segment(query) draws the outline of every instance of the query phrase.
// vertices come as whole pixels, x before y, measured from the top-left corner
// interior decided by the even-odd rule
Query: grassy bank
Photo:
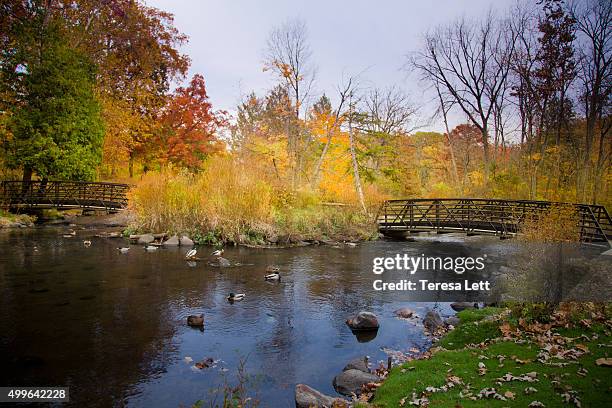
[[[201,243],[219,244],[228,242],[251,244],[279,243],[284,244],[308,239],[355,240],[368,239],[375,236],[376,228],[371,215],[363,214],[352,201],[338,202],[332,197],[306,191],[293,191],[286,188],[255,168],[241,165],[227,158],[216,158],[209,161],[203,171],[197,174],[192,174],[168,171],[145,175],[131,194],[130,205],[137,218],[132,226],[133,230],[152,232],[188,233]],[[373,199],[370,203],[371,212],[376,213],[379,202]]]
[[[6,211],[0,209],[0,228],[10,228],[26,226],[31,226],[36,219],[35,217],[23,214],[13,214]]]
[[[468,407],[544,406],[549,407],[575,406],[579,407],[604,406],[610,401],[612,383],[611,368],[603,363],[609,364],[612,344],[610,308],[596,307],[592,305],[575,305],[549,314],[550,319],[536,319],[534,309],[517,308],[511,312],[507,311],[500,317],[486,317],[500,314],[500,309],[467,310],[459,313],[460,325],[444,337],[426,358],[413,361],[393,369],[376,394],[373,405],[379,407],[415,406]]]

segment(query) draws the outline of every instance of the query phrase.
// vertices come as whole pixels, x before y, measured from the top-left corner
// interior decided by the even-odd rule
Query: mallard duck
[[[280,280],[280,274],[279,272],[275,272],[270,274],[265,275],[265,280],[269,281],[273,281]]]
[[[152,252],[157,250],[158,248],[157,246],[149,245],[147,245],[144,249],[146,250],[144,251]]]
[[[219,249],[217,250],[216,250],[210,255],[215,257],[219,257],[224,253],[224,249]]]
[[[227,300],[232,301],[239,301],[244,299],[245,295],[246,294],[237,294],[232,292],[228,295]]]
[[[185,257],[187,260],[194,259],[196,257],[197,251],[196,249],[190,249],[192,250],[188,251]]]
[[[116,249],[122,253],[125,254],[129,251],[130,248],[128,247],[120,247]]]
[[[83,244],[86,247],[90,247],[92,244],[93,243],[89,240],[85,240],[84,239]]]
[[[187,323],[189,326],[196,327],[203,327],[204,325],[204,316],[205,315],[202,314],[198,315],[191,315],[187,317]]]

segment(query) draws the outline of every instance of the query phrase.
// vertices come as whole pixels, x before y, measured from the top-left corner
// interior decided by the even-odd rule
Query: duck
[[[71,229],[69,233],[63,235],[64,238],[70,238],[76,236],[76,231],[72,230]]]
[[[204,316],[205,315],[202,314],[198,315],[191,315],[187,317],[187,324],[192,327],[203,327],[204,325]]]
[[[84,239],[83,244],[86,247],[90,247],[92,244],[93,243],[89,240],[85,240]]]
[[[190,260],[195,259],[197,252],[197,250],[195,249],[190,249],[192,250],[188,251],[185,257],[185,259]]]
[[[280,281],[280,273],[281,272],[278,271],[268,274],[265,275],[265,280],[268,281]]]
[[[146,250],[144,251],[152,252],[156,251],[158,248],[157,246],[149,245],[147,245],[144,249]]]
[[[224,253],[224,249],[219,249],[217,250],[216,250],[210,255],[214,257],[219,257]]]
[[[231,292],[226,299],[230,301],[230,302],[235,301],[239,301],[244,299],[245,298],[245,294],[238,294]]]
[[[128,253],[128,252],[130,248],[128,247],[118,247],[117,250],[118,250],[122,253],[124,254]]]

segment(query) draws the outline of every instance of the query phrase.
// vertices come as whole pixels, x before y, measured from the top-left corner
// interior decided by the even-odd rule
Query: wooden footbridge
[[[0,206],[13,211],[22,211],[53,208],[60,209],[69,209],[76,208],[102,210],[109,212],[115,212],[125,209],[128,203],[127,192],[130,186],[126,184],[99,182],[55,181],[1,181],[0,186]]]
[[[558,203],[541,201],[486,199],[415,199],[389,200],[384,202],[377,216],[378,228],[381,233],[390,236],[414,232],[434,231],[439,233],[462,232],[469,234],[492,234],[504,237],[516,234],[525,220],[537,216]],[[605,207],[600,205],[570,204],[574,206],[579,216],[580,241],[591,243],[603,242],[608,243],[612,240],[612,221]]]

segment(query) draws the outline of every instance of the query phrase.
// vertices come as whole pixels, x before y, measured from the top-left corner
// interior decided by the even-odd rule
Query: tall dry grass
[[[267,241],[329,238],[333,239],[341,237],[349,239],[365,238],[374,232],[372,219],[360,213],[352,203],[341,205],[330,205],[323,200],[330,199],[309,191],[290,191],[256,167],[244,165],[228,156],[209,158],[201,172],[195,175],[170,169],[145,175],[130,195],[130,205],[137,218],[134,228],[143,231],[166,231],[174,233],[189,233],[201,242],[263,243]],[[378,204],[373,197],[373,211]]]

